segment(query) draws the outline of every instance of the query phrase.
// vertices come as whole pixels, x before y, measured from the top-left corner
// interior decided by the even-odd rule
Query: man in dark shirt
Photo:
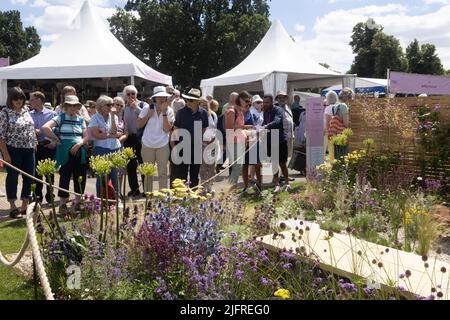
[[[268,156],[272,157],[272,147],[274,152],[279,151],[279,161],[278,166],[280,167],[286,182],[285,190],[288,191],[290,190],[288,170],[287,166],[288,154],[288,146],[284,132],[283,120],[284,112],[280,107],[274,105],[274,100],[272,95],[265,95],[263,104],[264,116],[263,129],[268,130],[267,141]],[[278,194],[281,190],[280,186],[279,171],[276,167],[276,174],[274,174],[274,179],[275,187],[274,192]],[[278,129],[279,142],[278,146],[272,146],[272,139],[271,135]]]
[[[201,96],[201,91],[197,89],[191,89],[188,94],[183,96],[186,102],[187,106],[177,112],[172,137],[172,141],[179,141],[175,144],[180,144],[183,140],[183,135],[178,132],[182,129],[186,130],[190,136],[190,144],[183,144],[182,149],[174,148],[172,155],[172,160],[174,163],[174,172],[170,172],[172,176],[171,180],[180,179],[187,181],[189,173],[190,188],[198,186],[199,182],[199,177],[200,167],[203,160],[202,143],[203,145],[203,135],[209,124],[207,111],[199,107],[199,100]],[[189,157],[183,157],[185,152],[190,153]],[[182,158],[181,163],[176,159],[178,156]],[[190,151],[185,149],[190,147]],[[197,127],[202,130],[196,130]]]
[[[42,92],[37,91],[30,94],[30,104],[33,109],[30,114],[34,122],[36,134],[38,139],[38,144],[36,152],[36,165],[40,161],[48,159],[54,160],[56,153],[56,144],[47,139],[41,128],[56,116],[56,112],[45,108],[44,105],[46,97]],[[43,200],[43,184],[37,182],[35,191],[38,203]],[[51,203],[53,191],[47,187],[47,193],[45,197],[47,203]],[[36,173],[36,177],[43,181],[43,177]],[[54,177],[53,174],[50,178],[51,182],[54,183]]]

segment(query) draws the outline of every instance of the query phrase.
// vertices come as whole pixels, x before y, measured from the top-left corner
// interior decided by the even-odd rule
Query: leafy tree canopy
[[[219,75],[236,66],[253,51],[267,31],[270,26],[269,15],[269,6],[267,0],[133,0],[129,0],[123,9],[118,9],[114,16],[110,19],[111,30],[122,43],[134,54],[150,66],[174,77],[174,82],[184,89],[193,86],[199,87],[201,79],[208,78]]]
[[[19,11],[13,10],[15,11],[0,11],[0,57],[10,57],[11,64],[15,64],[28,59],[39,53],[41,48],[40,39],[36,29],[33,27],[29,27],[23,28],[21,17]]]

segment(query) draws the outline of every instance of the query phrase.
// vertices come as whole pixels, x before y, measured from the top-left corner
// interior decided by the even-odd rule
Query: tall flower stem
[[[105,178],[105,194],[106,198],[105,215],[106,213],[105,219],[105,223],[104,234],[103,239],[105,243],[106,241],[107,232],[108,224],[108,217],[109,205],[109,201],[108,196],[109,198],[108,191],[108,175],[106,175]],[[117,207],[117,202],[116,205]]]
[[[118,249],[119,245],[120,237],[119,218],[119,201],[120,185],[118,185],[116,192],[116,246]],[[120,182],[119,177],[119,169],[117,169],[116,172],[116,181]],[[125,182],[124,180],[124,184],[125,186]]]
[[[61,229],[57,218],[55,202],[54,197],[53,188],[53,184],[51,178],[50,180],[50,176],[46,176],[47,180],[50,185],[51,195],[51,203],[53,220],[55,224],[57,230],[62,239],[64,236]]]
[[[100,187],[101,192],[100,197],[101,195],[100,218],[100,230],[99,241],[103,240],[102,239],[102,235],[104,219],[103,216],[105,204],[104,199],[106,198],[105,195],[105,188],[103,188]],[[99,177],[100,181],[101,181],[103,177],[101,176]],[[103,189],[103,193],[102,190],[102,188]],[[102,184],[101,182],[100,185]]]

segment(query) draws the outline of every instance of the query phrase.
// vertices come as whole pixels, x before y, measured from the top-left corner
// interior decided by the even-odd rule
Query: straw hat
[[[64,105],[78,105],[80,107],[83,105],[80,102],[78,97],[73,95],[69,95],[65,97]]]
[[[277,94],[276,99],[281,96],[288,97],[288,95],[285,91],[281,90],[277,92]]]
[[[263,102],[263,99],[259,96],[261,95],[254,95],[252,99],[253,103],[262,102]]]
[[[198,89],[194,89],[194,88],[190,90],[187,95],[183,94],[182,97],[188,100],[199,100],[201,97],[201,91]]]

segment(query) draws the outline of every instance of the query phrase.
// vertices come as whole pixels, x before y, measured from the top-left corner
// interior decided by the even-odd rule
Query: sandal
[[[10,217],[13,219],[19,219],[23,217],[21,212],[20,210],[16,208],[17,209],[12,210],[10,213]]]

